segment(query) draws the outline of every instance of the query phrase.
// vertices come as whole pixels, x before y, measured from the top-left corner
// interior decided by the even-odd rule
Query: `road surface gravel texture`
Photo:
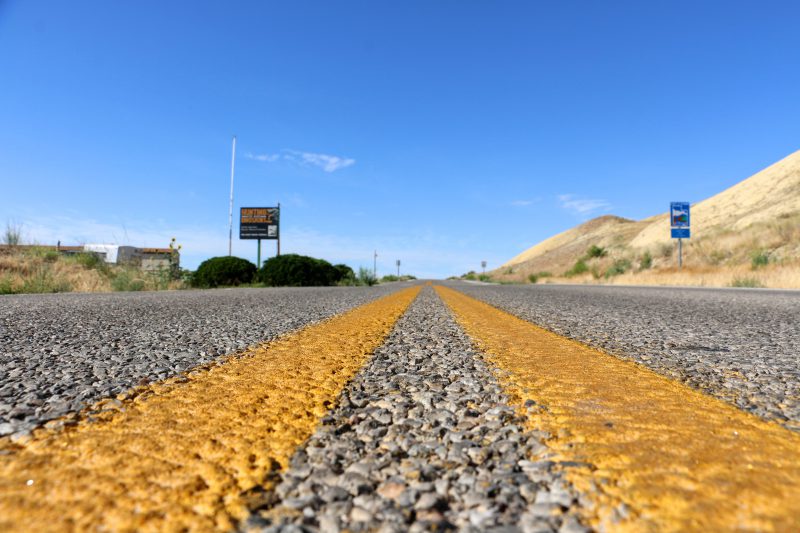
[[[274,494],[246,523],[244,529],[269,532],[314,530],[329,531],[420,531],[457,529],[463,531],[542,531],[587,532],[577,519],[579,498],[548,458],[541,431],[527,431],[494,377],[433,289],[425,287],[380,349],[338,398],[337,407],[325,417],[316,433],[295,453]]]
[[[800,430],[800,291],[776,291],[772,290],[573,286],[564,285],[502,286],[462,282],[447,282],[449,286],[554,332],[580,341],[622,358],[635,361],[701,391],[729,402],[764,419],[777,422],[794,431]]]
[[[137,385],[170,377],[196,366],[327,318],[395,291],[406,285],[392,284],[387,286],[363,288],[302,288],[151,292],[143,293],[75,294],[0,296],[0,435],[23,434],[47,421],[75,411],[98,399],[114,396]]]

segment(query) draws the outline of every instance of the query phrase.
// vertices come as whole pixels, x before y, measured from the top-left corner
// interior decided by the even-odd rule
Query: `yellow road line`
[[[101,413],[94,422],[86,420],[60,431],[41,429],[23,446],[0,440],[0,530],[48,531],[59,530],[164,531],[229,529],[246,514],[245,491],[274,478],[274,469],[285,468],[292,453],[314,430],[319,418],[328,410],[344,386],[385,339],[392,327],[420,290],[411,287],[278,340],[212,368],[151,386],[114,410]]]
[[[437,290],[454,313],[459,323],[499,370],[498,375],[519,409],[528,400],[534,400],[540,408],[535,414],[528,410],[529,424],[553,435],[548,443],[563,460],[594,465],[590,467],[565,467],[566,476],[578,489],[595,496],[595,507],[587,518],[595,527],[620,531],[716,531],[733,530],[800,531],[800,437],[774,423],[767,423],[724,402],[704,395],[631,362],[623,361],[542,329],[516,317],[450,289],[437,286]],[[612,511],[624,502],[631,511],[627,519]]]

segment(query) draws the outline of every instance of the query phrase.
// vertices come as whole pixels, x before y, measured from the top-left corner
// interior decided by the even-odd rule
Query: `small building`
[[[100,255],[106,263],[136,266],[146,271],[151,271],[171,268],[174,261],[174,266],[178,267],[180,258],[178,250],[167,248],[142,248],[109,244],[87,244],[82,248],[87,252],[91,252]]]

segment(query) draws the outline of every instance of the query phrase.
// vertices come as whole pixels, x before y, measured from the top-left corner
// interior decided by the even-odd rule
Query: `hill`
[[[684,243],[684,270],[676,271],[675,242],[670,238],[668,212],[639,221],[608,215],[596,218],[543,241],[516,256],[490,274],[495,279],[502,281],[526,281],[531,274],[562,281],[623,283],[800,287],[800,150],[719,194],[692,205],[692,238]]]

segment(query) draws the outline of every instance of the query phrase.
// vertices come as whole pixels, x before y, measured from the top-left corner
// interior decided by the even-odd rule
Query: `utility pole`
[[[278,237],[276,242],[277,244],[277,251],[276,256],[280,257],[280,247],[281,231],[280,227],[281,223],[281,209],[280,202],[277,203],[278,211]]]
[[[228,255],[231,256],[232,254],[232,218],[233,210],[234,188],[234,173],[235,157],[236,141],[236,137],[234,134],[232,144],[231,174],[230,183],[230,191],[229,214],[229,246]]]
[[[376,249],[374,252],[374,257],[373,276],[376,280],[377,278],[377,259],[378,255]]]
[[[397,269],[397,273],[398,279],[400,276],[400,269],[401,261],[398,259],[396,262]]]

